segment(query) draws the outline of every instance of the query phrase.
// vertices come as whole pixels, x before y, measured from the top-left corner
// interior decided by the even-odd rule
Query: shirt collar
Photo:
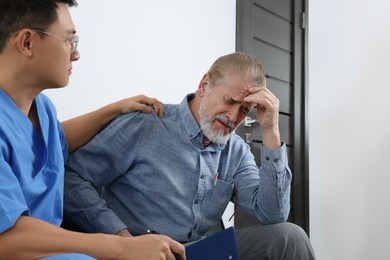
[[[193,92],[192,94],[188,94],[182,101],[179,105],[179,109],[183,125],[189,137],[192,139],[199,135],[201,131],[189,107],[189,102],[193,99],[194,99],[195,95]]]

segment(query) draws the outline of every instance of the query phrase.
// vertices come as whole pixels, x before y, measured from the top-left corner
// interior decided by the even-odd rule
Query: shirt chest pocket
[[[212,219],[216,220],[220,218],[225,210],[233,194],[234,188],[234,181],[228,182],[218,179],[214,184],[214,186],[208,191],[202,204],[202,212],[205,218]]]

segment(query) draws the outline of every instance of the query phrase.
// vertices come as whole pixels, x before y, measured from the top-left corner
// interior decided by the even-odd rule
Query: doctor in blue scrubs
[[[87,259],[92,257],[102,259],[175,259],[173,252],[177,253],[185,259],[184,249],[182,245],[163,235],[149,235],[125,238],[117,235],[89,234],[68,231],[59,227],[62,221],[63,207],[64,164],[69,154],[87,142],[111,120],[118,115],[136,110],[151,112],[150,104],[161,117],[164,110],[157,100],[142,95],[118,101],[88,114],[60,123],[56,116],[56,111],[48,97],[41,93],[44,89],[65,87],[68,83],[73,63],[81,57],[77,49],[78,37],[67,7],[77,5],[75,0],[0,0],[0,259],[37,259],[41,258],[72,259]]]

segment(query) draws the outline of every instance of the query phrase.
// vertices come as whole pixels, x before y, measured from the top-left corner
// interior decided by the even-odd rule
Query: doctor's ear
[[[27,57],[31,57],[32,56],[32,52],[34,41],[34,33],[32,30],[28,29],[21,29],[23,30],[19,31],[15,37],[16,37],[16,45],[18,49],[23,55]]]

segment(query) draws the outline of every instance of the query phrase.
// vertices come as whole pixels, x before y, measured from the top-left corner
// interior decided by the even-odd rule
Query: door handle
[[[252,117],[245,117],[244,122],[244,126],[249,127],[251,127],[253,123],[257,123],[259,122],[255,119],[250,118]]]

